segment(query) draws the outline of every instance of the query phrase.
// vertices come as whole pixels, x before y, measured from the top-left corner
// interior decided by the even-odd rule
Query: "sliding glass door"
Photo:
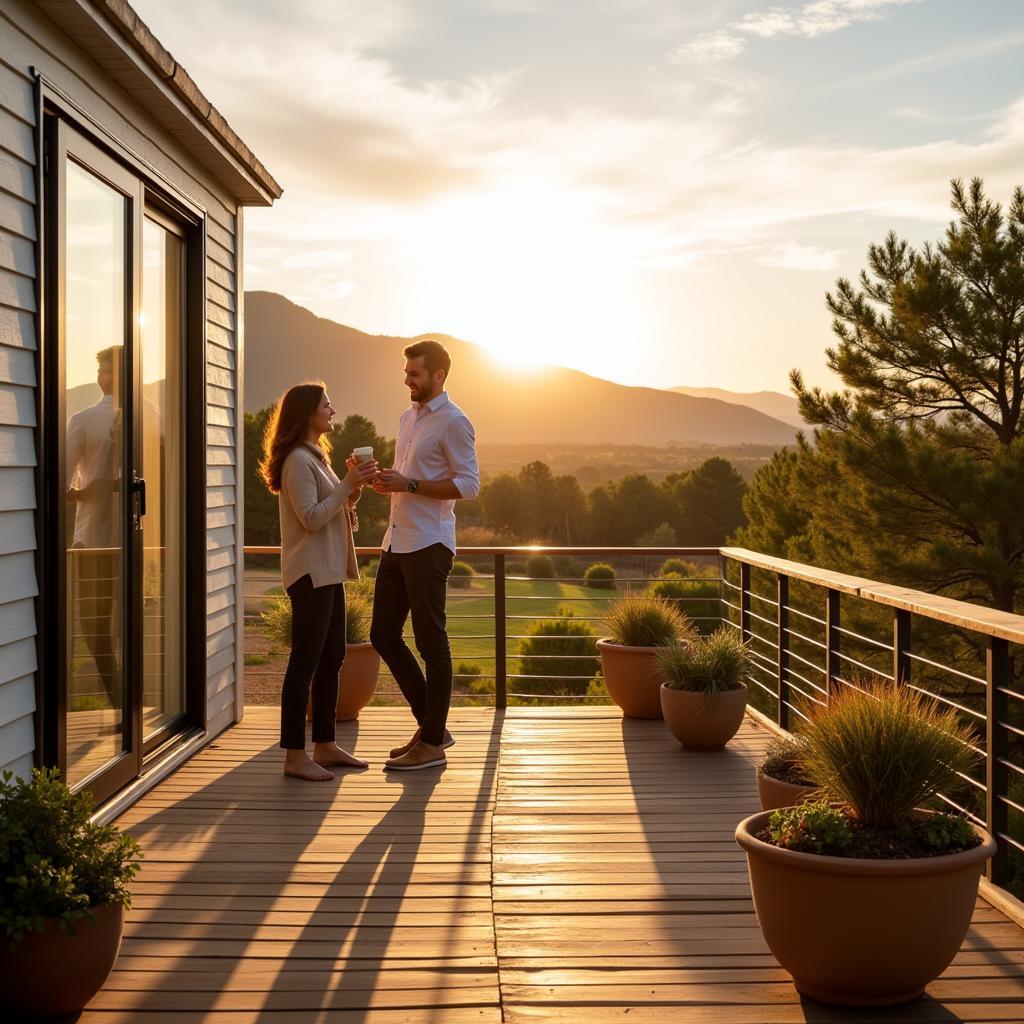
[[[181,729],[186,710],[185,669],[186,500],[185,459],[186,274],[187,228],[148,200],[144,180],[60,120],[54,126],[56,174],[51,171],[52,255],[53,323],[47,339],[47,393],[50,429],[47,464],[60,484],[52,484],[46,543],[61,552],[50,579],[59,597],[52,663],[58,691],[54,703],[57,760],[71,786],[88,788],[101,800],[141,773],[143,758]]]

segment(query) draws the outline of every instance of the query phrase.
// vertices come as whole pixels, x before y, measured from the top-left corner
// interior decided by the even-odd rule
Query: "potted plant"
[[[756,782],[762,810],[771,810],[805,802],[817,793],[817,787],[809,776],[802,760],[803,748],[798,738],[776,736],[766,746],[765,755],[756,768]]]
[[[48,1019],[78,1013],[104,984],[118,956],[125,910],[130,904],[128,885],[138,870],[139,848],[135,838],[119,833],[113,825],[101,826],[91,823],[92,799],[87,792],[72,793],[54,770],[35,770],[30,780],[17,779],[6,771],[0,784],[0,920],[4,947],[0,962],[0,1001],[9,1019]]]
[[[369,642],[369,634],[372,617],[372,581],[364,579],[346,586],[346,655],[339,674],[339,693],[336,716],[337,721],[347,721],[355,719],[373,696],[378,681],[380,657]],[[264,630],[275,643],[287,647],[291,642],[291,607],[287,597],[277,596],[261,616]],[[307,718],[311,717],[311,697],[307,702]]]
[[[970,925],[981,870],[996,848],[992,838],[960,816],[920,808],[938,792],[958,783],[974,763],[974,737],[951,709],[944,710],[909,687],[874,680],[832,695],[828,705],[811,708],[801,733],[803,763],[827,800],[750,816],[737,827],[736,840],[746,852],[755,908],[766,942],[802,994],[835,1005],[893,1005],[913,1000],[947,967],[959,949]]]
[[[743,681],[749,667],[749,652],[739,636],[726,626],[709,635],[697,638],[686,644],[674,644],[658,652],[658,661],[665,679],[659,693],[666,725],[685,749],[697,751],[720,751],[739,729],[746,708],[747,688]]]
[[[659,692],[663,678],[657,659],[658,651],[672,643],[692,641],[696,634],[686,617],[670,602],[649,593],[629,592],[609,608],[604,620],[609,634],[597,641],[605,684],[612,699],[622,710],[625,717],[648,719],[662,718],[662,711]]]

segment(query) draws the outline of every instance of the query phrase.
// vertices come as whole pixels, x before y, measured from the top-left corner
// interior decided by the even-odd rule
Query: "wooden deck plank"
[[[751,904],[745,862],[731,835],[738,819],[756,809],[752,767],[768,737],[750,721],[721,755],[685,754],[658,722],[626,722],[611,708],[454,710],[449,723],[457,739],[447,771],[392,778],[379,771],[386,750],[411,732],[405,709],[375,708],[339,728],[339,742],[371,760],[372,767],[315,787],[281,777],[275,708],[249,708],[245,719],[126,812],[118,822],[138,836],[146,853],[116,970],[81,1019],[84,1024],[533,1024],[558,1021],[592,1024],[799,1024],[863,1021],[866,1017],[802,1000],[763,942]],[[870,1014],[872,1022],[1024,1021],[1024,931],[979,899],[968,938],[951,967],[916,1005]]]

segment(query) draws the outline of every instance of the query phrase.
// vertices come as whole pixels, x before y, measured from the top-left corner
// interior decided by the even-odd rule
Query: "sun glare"
[[[525,371],[543,364],[582,366],[601,374],[605,359],[630,329],[635,330],[628,309],[630,296],[622,278],[622,253],[611,232],[588,221],[586,208],[570,195],[538,190],[520,189],[453,198],[438,204],[423,218],[420,236],[410,242],[411,256],[429,269],[423,276],[418,305],[450,332],[485,346],[504,365]]]

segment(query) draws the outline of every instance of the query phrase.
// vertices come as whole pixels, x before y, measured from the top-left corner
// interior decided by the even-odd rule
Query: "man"
[[[74,508],[72,579],[77,585],[77,606],[81,632],[111,707],[121,707],[119,654],[116,633],[119,614],[121,522],[117,489],[120,472],[121,421],[120,408],[122,346],[112,346],[97,352],[97,382],[102,396],[98,402],[74,414],[68,422],[66,455],[67,475],[67,500]]]
[[[381,471],[373,485],[378,493],[391,495],[390,521],[382,542],[382,553],[376,578],[371,636],[372,644],[392,672],[419,726],[408,743],[394,749],[385,767],[390,770],[413,770],[446,765],[445,748],[455,743],[446,727],[452,688],[452,661],[446,626],[446,585],[455,554],[455,500],[476,498],[480,488],[474,429],[465,414],[451,402],[444,388],[451,368],[451,356],[440,342],[425,339],[406,348],[405,380],[413,405],[401,416],[396,443],[394,468]],[[425,674],[402,636],[410,610],[416,646],[426,666]]]

